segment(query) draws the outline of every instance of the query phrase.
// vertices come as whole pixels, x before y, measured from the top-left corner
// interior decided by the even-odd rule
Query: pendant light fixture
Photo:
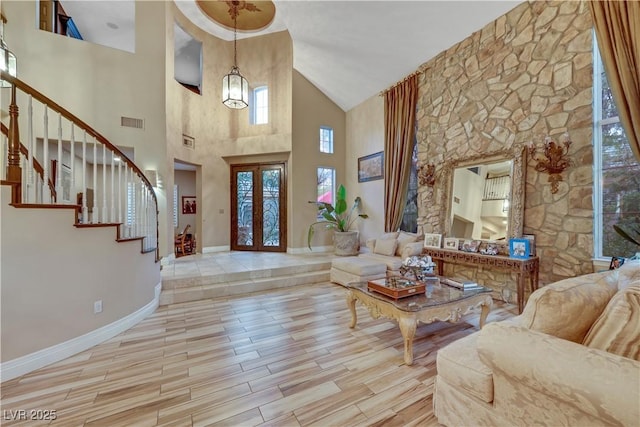
[[[4,25],[6,22],[6,18],[2,15],[0,18],[0,70],[7,73],[13,77],[17,77],[16,76],[17,63],[15,55],[9,50],[4,40]],[[11,87],[11,85],[8,81],[0,80],[0,87]]]
[[[233,15],[234,25],[234,65],[228,74],[223,77],[222,98],[223,104],[232,109],[241,109],[248,106],[248,81],[241,75],[237,65],[237,29],[238,1],[233,1],[231,11]]]

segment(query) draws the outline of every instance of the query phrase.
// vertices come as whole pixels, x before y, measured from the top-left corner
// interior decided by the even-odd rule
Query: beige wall
[[[346,172],[346,185],[352,197],[361,196],[363,204],[363,210],[370,218],[359,221],[359,228],[361,232],[360,240],[362,244],[369,238],[373,238],[384,232],[384,179],[359,183],[357,170],[358,158],[384,150],[384,97],[375,95],[346,113],[347,133]]]
[[[316,221],[317,209],[316,205],[307,202],[317,200],[317,167],[336,168],[336,189],[341,183],[346,185],[348,198],[355,198],[357,189],[349,187],[345,166],[347,156],[346,125],[345,113],[298,72],[293,71],[293,100],[292,105],[293,143],[290,180],[289,231],[289,240],[288,245],[291,250],[300,251],[307,247],[307,234],[309,225]],[[321,153],[319,147],[319,126],[328,126],[334,129],[334,154]],[[312,246],[332,246],[332,233],[319,232],[313,237]]]
[[[442,194],[448,184],[439,179],[447,163],[509,150],[517,152],[530,142],[542,144],[547,134],[557,138],[568,131],[573,141],[570,154],[573,165],[565,172],[557,194],[551,194],[547,174],[536,172],[533,162],[528,161],[525,198],[524,234],[536,234],[538,254],[541,258],[541,282],[546,283],[592,271],[593,238],[592,175],[592,53],[591,22],[588,9],[583,2],[538,2],[524,3],[423,65],[419,84],[418,121],[419,161],[436,164],[436,185],[432,191],[422,187],[419,221],[428,232],[442,233],[444,221],[438,213],[445,211]],[[509,279],[484,272],[484,280],[498,286]]]
[[[18,209],[8,205],[10,190],[8,186],[2,186],[1,221],[0,225],[2,262],[1,275],[1,359],[3,363],[61,343],[91,332],[132,314],[154,300],[154,287],[161,282],[159,263],[155,263],[155,252],[142,254],[140,240],[116,243],[116,227],[78,228],[74,226],[74,213],[72,209]],[[94,301],[103,300],[103,313],[93,314]]]
[[[166,18],[167,35],[166,54],[166,74],[167,150],[166,167],[172,169],[174,158],[200,166],[197,193],[200,204],[202,225],[197,246],[217,250],[228,249],[230,232],[230,185],[229,164],[242,163],[258,156],[260,161],[282,160],[283,154],[292,151],[291,125],[291,111],[293,54],[291,40],[286,31],[238,41],[238,67],[252,87],[267,85],[269,89],[269,123],[264,125],[249,125],[249,109],[232,110],[221,104],[221,81],[223,76],[229,72],[233,61],[233,42],[227,42],[202,31],[194,25],[170,1]],[[202,94],[198,95],[184,88],[173,79],[173,29],[174,19],[186,31],[202,43],[203,55],[203,73]],[[190,150],[182,146],[182,133],[195,138],[195,150]]]

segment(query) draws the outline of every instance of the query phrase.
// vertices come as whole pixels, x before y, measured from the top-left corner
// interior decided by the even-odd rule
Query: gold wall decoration
[[[418,166],[418,174],[419,184],[428,186],[433,187],[435,183],[435,164],[423,164]]]
[[[573,163],[568,156],[570,147],[572,143],[567,133],[565,133],[562,145],[553,140],[548,136],[546,137],[542,153],[538,152],[538,147],[531,141],[528,146],[528,152],[530,157],[533,161],[537,162],[534,167],[537,172],[544,172],[549,174],[548,182],[551,182],[551,193],[554,194],[558,192],[558,183],[563,180],[561,173]]]

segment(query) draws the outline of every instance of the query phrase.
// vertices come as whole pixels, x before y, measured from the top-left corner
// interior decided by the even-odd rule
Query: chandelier
[[[232,1],[232,11],[234,23],[234,59],[233,66],[228,74],[223,77],[222,86],[222,100],[223,104],[232,109],[241,109],[248,106],[248,81],[241,75],[237,65],[237,29],[238,1]]]
[[[4,40],[4,25],[6,22],[5,16],[1,16],[0,23],[0,70],[7,73],[13,77],[16,77],[16,72],[17,64],[16,57],[8,48]],[[11,87],[11,85],[8,81],[0,80],[0,87]]]

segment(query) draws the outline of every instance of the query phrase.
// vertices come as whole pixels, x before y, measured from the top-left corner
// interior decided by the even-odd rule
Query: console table
[[[444,275],[444,263],[471,265],[480,266],[517,273],[517,300],[519,313],[522,313],[524,305],[524,288],[526,279],[529,279],[531,293],[538,288],[539,264],[539,259],[537,256],[524,259],[514,258],[505,256],[491,255],[439,248],[434,248],[425,247],[421,254],[431,256],[432,260],[436,262],[439,275]]]

